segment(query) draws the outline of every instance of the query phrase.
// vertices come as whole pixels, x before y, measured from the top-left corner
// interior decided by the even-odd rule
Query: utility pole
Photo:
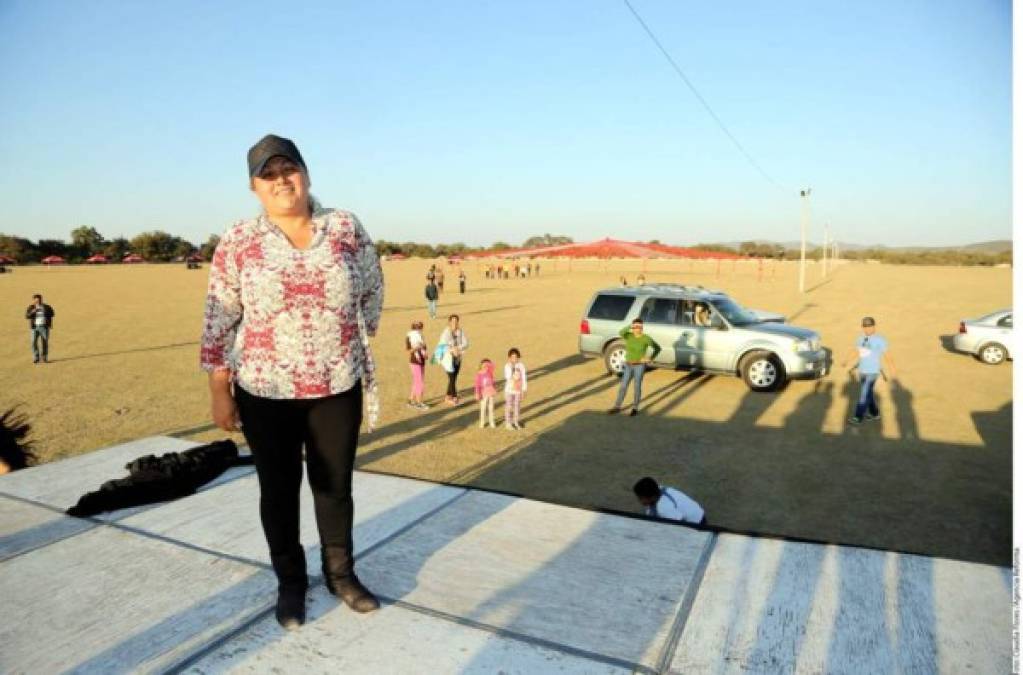
[[[806,242],[806,234],[810,218],[809,207],[810,187],[800,191],[802,201],[801,218],[801,249],[799,279],[799,293],[805,293]]]

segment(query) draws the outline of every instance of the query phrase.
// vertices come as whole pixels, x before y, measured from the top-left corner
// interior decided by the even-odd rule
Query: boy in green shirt
[[[623,372],[620,386],[614,406],[607,413],[614,414],[619,412],[628,388],[630,378],[635,381],[633,388],[634,400],[630,416],[637,416],[641,397],[642,380],[647,365],[657,356],[661,349],[657,342],[643,332],[643,321],[638,317],[632,321],[631,326],[620,330],[620,336],[625,340],[626,356],[626,363]],[[648,358],[647,353],[648,349],[652,349],[652,353]]]

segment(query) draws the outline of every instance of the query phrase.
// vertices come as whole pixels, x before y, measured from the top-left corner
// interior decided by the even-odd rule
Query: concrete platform
[[[284,633],[272,617],[275,587],[257,515],[258,486],[250,468],[234,469],[193,497],[82,521],[60,513],[83,493],[124,472],[124,464],[138,456],[188,448],[186,441],[156,437],[0,477],[0,593],[7,618],[0,626],[0,673],[240,672],[771,673],[982,673],[1011,671],[1011,578],[1008,569],[917,556],[702,532],[678,526],[585,511],[495,494],[358,472],[355,479],[357,567],[362,578],[385,601],[382,610],[366,617],[349,612],[317,582],[309,593],[309,622],[300,632]],[[318,581],[318,549],[311,499],[304,487],[301,531],[314,581]]]

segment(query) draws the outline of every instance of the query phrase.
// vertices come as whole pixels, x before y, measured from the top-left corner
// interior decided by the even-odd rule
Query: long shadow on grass
[[[586,507],[631,507],[630,487],[639,475],[649,474],[688,493],[705,507],[710,525],[730,531],[780,536],[945,557],[1008,566],[1011,548],[1011,401],[997,410],[972,414],[983,446],[925,440],[919,437],[911,393],[900,384],[890,392],[897,418],[823,434],[825,416],[840,395],[848,407],[854,404],[859,385],[851,380],[840,389],[825,381],[806,394],[780,428],[757,425],[757,420],[774,398],[750,392],[729,421],[715,422],[663,415],[671,404],[654,406],[638,418],[611,417],[595,411],[579,412],[487,466],[470,484],[514,492],[550,501]],[[882,436],[886,424],[899,423],[900,438]],[[602,495],[600,504],[594,503],[593,495]]]
[[[172,344],[132,349],[110,352],[73,356],[61,358],[50,358],[51,363],[63,362],[122,355],[136,353],[164,350],[188,346],[195,346],[199,345],[199,341],[192,341],[190,342],[174,343]]]

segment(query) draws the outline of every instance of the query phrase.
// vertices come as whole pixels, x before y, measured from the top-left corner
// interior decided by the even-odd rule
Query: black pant
[[[332,396],[314,399],[269,399],[255,396],[236,386],[235,392],[244,434],[252,452],[260,487],[260,515],[274,568],[282,584],[305,585],[305,560],[299,536],[299,498],[302,475],[302,450],[304,445],[308,480],[313,494],[317,526],[322,546],[345,548],[351,554],[353,518],[352,479],[362,413],[362,387],[358,382],[350,390]]]
[[[456,357],[452,359],[453,370],[448,375],[448,382],[447,395],[450,397],[457,397],[457,386],[456,382],[460,370],[461,362],[461,357]]]

